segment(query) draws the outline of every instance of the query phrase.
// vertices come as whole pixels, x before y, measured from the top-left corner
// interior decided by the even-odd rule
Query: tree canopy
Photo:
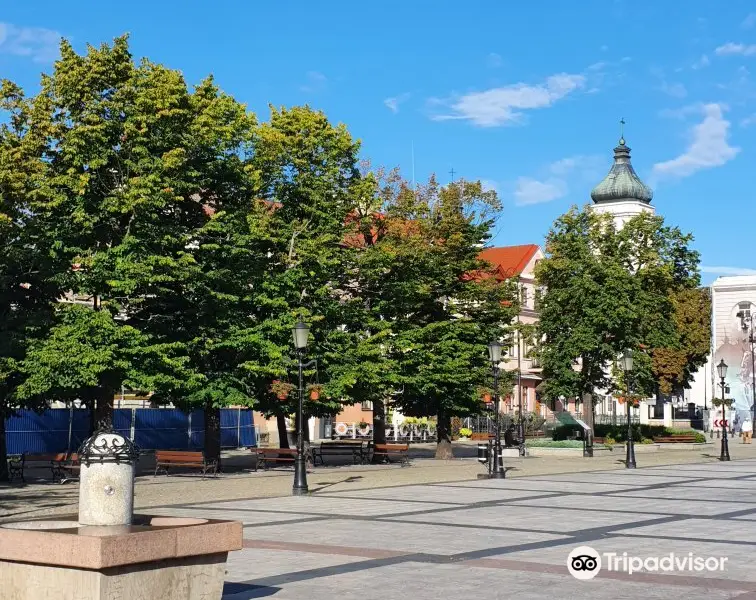
[[[626,348],[636,351],[632,382],[635,392],[651,395],[660,387],[667,391],[673,385],[686,386],[692,372],[706,360],[701,339],[708,337],[700,318],[697,323],[704,329],[690,330],[692,305],[705,310],[705,297],[699,290],[698,253],[689,248],[692,237],[664,224],[663,218],[644,213],[631,219],[620,228],[616,228],[610,216],[599,214],[588,208],[584,210],[573,209],[556,221],[547,238],[546,257],[537,267],[538,283],[546,288],[541,303],[539,330],[544,339],[541,350],[546,398],[593,396],[597,390],[613,388],[617,382],[611,366]]]

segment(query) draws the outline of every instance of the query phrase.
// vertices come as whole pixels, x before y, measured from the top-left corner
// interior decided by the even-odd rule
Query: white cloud
[[[702,169],[720,166],[733,159],[739,153],[740,149],[729,145],[727,139],[730,122],[723,118],[723,105],[711,103],[703,106],[704,120],[692,128],[691,141],[686,151],[679,156],[671,160],[655,164],[653,168],[653,175],[655,179],[666,178],[680,178],[689,176]]]
[[[732,276],[752,275],[756,275],[756,269],[727,266],[701,266],[700,270],[702,273],[719,275]]]
[[[514,194],[516,204],[521,206],[544,203],[559,199],[567,195],[569,191],[569,182],[577,177],[582,180],[597,179],[597,169],[602,162],[601,157],[595,156],[576,155],[558,160],[548,165],[540,179],[532,177],[520,177],[516,180]]]
[[[677,98],[683,98],[687,96],[687,90],[682,83],[670,83],[666,81],[663,81],[660,87],[661,91],[670,96]]]
[[[692,115],[698,116],[705,110],[705,103],[698,102],[673,109],[662,109],[658,115],[664,118],[684,119]],[[726,104],[720,103],[719,102],[719,105],[723,111],[730,109]]]
[[[503,60],[502,56],[494,52],[492,52],[487,55],[486,63],[489,68],[497,68],[502,66]]]
[[[327,77],[323,74],[317,71],[308,71],[306,75],[306,83],[300,86],[300,90],[306,92],[319,92],[326,88],[327,81]]]
[[[708,55],[704,54],[690,67],[694,70],[698,70],[709,66],[711,62]]]
[[[404,102],[410,98],[410,93],[403,93],[397,96],[384,99],[384,105],[395,114],[399,112],[399,105]]]
[[[756,124],[756,113],[754,113],[740,121],[740,126],[743,127],[749,127],[755,124]]]
[[[741,24],[742,29],[750,29],[756,26],[756,13],[749,13],[745,18]]]
[[[480,182],[484,191],[494,191],[499,193],[499,186],[497,182],[492,180],[486,179],[480,179]]]
[[[522,83],[466,94],[448,103],[453,112],[449,114],[434,115],[430,118],[437,120],[449,120],[453,119],[468,120],[474,124],[483,127],[501,126],[521,122],[524,116],[523,111],[547,107],[585,85],[586,78],[582,75],[561,73],[548,77],[544,83],[533,85]]]
[[[541,181],[528,177],[519,177],[516,182],[516,188],[514,193],[516,204],[522,206],[549,202],[564,197],[568,191],[562,180],[553,178],[545,181]]]
[[[58,56],[59,45],[62,36],[59,32],[41,27],[21,27],[8,23],[0,22],[0,53],[29,58],[38,63],[46,63],[54,61]]]
[[[714,53],[720,56],[735,55],[750,56],[756,54],[756,44],[752,44],[748,45],[740,43],[729,42],[716,48]]]

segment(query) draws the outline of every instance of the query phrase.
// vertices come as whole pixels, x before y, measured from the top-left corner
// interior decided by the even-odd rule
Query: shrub
[[[459,434],[461,437],[471,437],[473,432],[470,428],[463,428],[465,427],[461,428],[460,427]]]
[[[562,448],[582,448],[582,441],[576,440],[564,440],[556,441],[545,439],[529,439],[524,442],[527,447],[539,447]]]

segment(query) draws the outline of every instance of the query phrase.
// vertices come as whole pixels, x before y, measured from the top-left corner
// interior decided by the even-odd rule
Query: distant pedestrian
[[[743,442],[747,444],[751,444],[752,437],[753,427],[752,423],[749,418],[746,418],[742,424]]]

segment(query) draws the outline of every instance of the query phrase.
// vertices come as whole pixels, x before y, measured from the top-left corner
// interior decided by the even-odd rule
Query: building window
[[[361,402],[361,410],[366,411],[372,411],[373,409],[373,402],[371,401],[365,401]]]
[[[520,291],[521,301],[522,308],[527,308],[528,304],[528,292],[527,287],[523,286]]]
[[[539,310],[542,299],[543,293],[542,289],[540,287],[536,287],[534,293],[534,308],[535,310]]]

